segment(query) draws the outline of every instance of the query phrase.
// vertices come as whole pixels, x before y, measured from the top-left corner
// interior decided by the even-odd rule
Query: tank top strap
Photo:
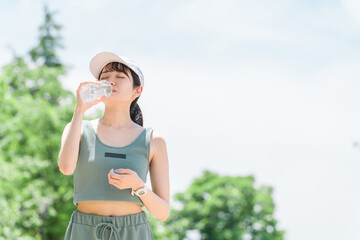
[[[90,120],[83,120],[82,125],[82,135],[87,135],[88,137],[95,138],[95,131],[91,123],[90,124]]]
[[[90,122],[89,120],[82,120],[82,133],[86,132],[90,130],[92,130],[88,128],[91,127]]]

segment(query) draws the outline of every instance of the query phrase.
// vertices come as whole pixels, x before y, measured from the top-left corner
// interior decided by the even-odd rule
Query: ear
[[[137,92],[135,92],[136,96],[137,97],[141,95],[143,88],[144,87],[140,86],[136,88],[138,89],[134,90]]]

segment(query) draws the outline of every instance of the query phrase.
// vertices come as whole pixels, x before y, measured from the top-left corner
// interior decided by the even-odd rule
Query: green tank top
[[[127,146],[121,147],[114,147],[104,144],[99,138],[89,120],[82,120],[82,128],[78,159],[74,173],[74,198],[73,203],[76,207],[78,202],[89,201],[119,201],[136,203],[145,206],[137,195],[131,196],[131,188],[123,189],[119,189],[108,183],[108,173],[113,168],[114,170],[120,168],[130,169],[136,172],[141,179],[146,183],[149,165],[150,139],[152,128],[145,128],[141,134]]]

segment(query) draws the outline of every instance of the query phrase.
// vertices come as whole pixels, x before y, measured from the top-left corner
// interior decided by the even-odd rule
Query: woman
[[[90,103],[83,102],[79,93],[80,88],[88,82],[82,82],[77,89],[77,101],[72,120],[66,126],[62,135],[60,152],[58,159],[59,170],[66,175],[74,175],[74,204],[78,207],[72,214],[65,236],[66,240],[75,239],[79,240],[104,239],[136,239],[143,240],[154,239],[152,231],[146,213],[141,209],[144,205],[151,214],[161,221],[165,221],[169,215],[170,210],[169,195],[169,171],[166,144],[164,138],[150,128],[144,128],[142,114],[137,102],[142,92],[144,85],[144,77],[138,65],[130,59],[122,57],[110,52],[102,52],[93,57],[90,63],[90,70],[97,81],[106,80],[112,85],[113,91],[110,97],[102,97],[95,101]],[[83,120],[85,111],[101,101],[105,103],[105,111],[103,117],[93,120]],[[152,190],[147,188],[146,179],[148,171],[151,178]]]

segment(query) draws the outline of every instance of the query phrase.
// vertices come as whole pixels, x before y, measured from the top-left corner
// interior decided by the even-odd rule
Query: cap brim
[[[128,66],[128,64],[122,58],[115,54],[110,52],[101,52],[94,56],[90,62],[89,66],[90,70],[90,71],[95,78],[98,79],[101,71],[105,65],[106,66],[108,63],[113,62],[119,62],[124,64],[124,65]]]

